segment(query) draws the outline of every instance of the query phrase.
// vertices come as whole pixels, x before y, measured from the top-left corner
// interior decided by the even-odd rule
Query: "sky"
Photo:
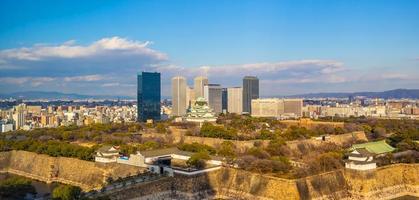
[[[143,71],[157,71],[162,73],[162,96],[170,96],[170,79],[174,76],[185,76],[191,86],[194,76],[207,75],[210,83],[219,83],[226,87],[241,86],[243,76],[252,75],[259,77],[261,96],[276,96],[321,92],[381,91],[399,88],[419,88],[419,0],[355,0],[347,1],[325,0],[262,0],[258,1],[236,0],[199,0],[143,1],[73,0],[69,1],[43,0],[38,1],[2,0],[0,4],[0,93],[10,93],[20,91],[53,91],[94,95],[117,95],[136,96],[136,73]]]

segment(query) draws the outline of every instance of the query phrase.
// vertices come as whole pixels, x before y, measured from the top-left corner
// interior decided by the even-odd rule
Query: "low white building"
[[[0,126],[1,126],[1,130],[0,132],[6,132],[13,131],[13,124],[9,123],[10,124],[5,123],[1,123]]]
[[[349,154],[348,159],[345,163],[345,168],[357,170],[369,170],[377,168],[376,163],[374,160],[374,154],[368,151],[367,149],[363,148],[359,148],[354,150]]]
[[[117,162],[117,160],[119,157],[119,148],[114,146],[103,146],[97,150],[95,157],[95,162],[108,163]]]

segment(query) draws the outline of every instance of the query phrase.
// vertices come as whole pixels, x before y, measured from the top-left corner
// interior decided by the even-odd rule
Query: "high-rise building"
[[[204,97],[204,86],[208,84],[208,79],[207,77],[199,76],[194,79],[194,89],[195,93],[194,95],[195,99],[199,98],[200,97]]]
[[[19,130],[20,129],[25,125],[27,109],[25,104],[20,104],[16,106],[15,105],[14,110],[13,118],[15,129],[15,130]]]
[[[251,109],[252,103],[252,99],[258,99],[259,97],[259,80],[257,77],[253,76],[245,76],[243,79],[243,112],[246,113],[251,113],[252,107]]]
[[[228,109],[227,109],[229,113],[235,113],[240,114],[242,113],[243,105],[243,91],[241,87],[234,87],[232,88],[227,88],[227,93],[228,101],[227,106],[228,104]]]
[[[208,84],[204,86],[204,97],[208,102],[209,107],[216,113],[221,113],[222,111],[222,89],[220,85],[218,84]]]
[[[222,88],[222,110],[223,114],[224,112],[226,113],[228,109],[228,92],[227,88]]]
[[[186,114],[187,104],[186,100],[187,94],[187,89],[186,80],[184,77],[178,76],[172,78],[172,116],[182,116]]]
[[[194,89],[188,86],[187,85],[186,92],[186,106],[188,110],[195,102],[195,93]]]
[[[143,72],[137,75],[137,121],[145,121],[149,119],[156,120],[160,120],[161,108],[160,102],[161,98],[161,82],[160,73],[154,72]]]

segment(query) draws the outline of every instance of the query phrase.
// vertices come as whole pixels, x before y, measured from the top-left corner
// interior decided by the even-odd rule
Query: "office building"
[[[208,102],[209,107],[216,113],[221,113],[222,111],[222,89],[220,85],[218,84],[208,84],[204,86],[204,97]]]
[[[259,80],[257,77],[251,76],[245,76],[243,79],[243,112],[246,113],[251,113],[252,107],[251,109],[252,103],[252,99],[258,99],[259,97]]]
[[[22,128],[25,124],[27,109],[25,104],[20,104],[14,107],[13,121],[14,121],[15,130],[18,130]]]
[[[243,89],[240,87],[235,87],[231,88],[227,88],[227,92],[228,104],[227,102],[228,107],[227,109],[229,113],[233,113],[240,114],[242,113],[243,103]]]
[[[0,122],[1,130],[0,132],[4,133],[6,132],[13,131],[13,124],[10,123]]]
[[[161,96],[161,80],[160,73],[154,72],[143,72],[137,75],[137,121],[141,121],[143,122],[149,119],[156,120],[160,120],[161,108],[160,104]]]
[[[187,87],[186,80],[184,77],[178,76],[172,78],[172,116],[182,116],[186,114],[187,104]]]
[[[204,86],[208,84],[208,79],[207,77],[199,76],[194,79],[194,91],[195,91],[194,95],[195,99],[199,98],[200,97],[204,97]]]
[[[298,117],[301,117],[302,115],[303,100],[301,99],[284,99],[284,114],[292,114]]]
[[[228,108],[228,92],[227,88],[222,88],[222,112],[225,113],[227,112]]]
[[[251,115],[255,117],[264,117],[285,118],[297,118],[302,116],[303,99],[285,99],[271,98],[267,98],[265,99],[253,99],[252,102],[252,111]]]
[[[186,106],[188,110],[195,102],[195,93],[194,89],[188,86],[187,85],[186,92]]]
[[[283,99],[271,98],[267,98],[265,99],[253,99],[252,102],[252,110],[251,115],[254,117],[273,117],[277,118],[284,113]]]

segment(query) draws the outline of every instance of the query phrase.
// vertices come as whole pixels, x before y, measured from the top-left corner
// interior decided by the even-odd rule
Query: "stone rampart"
[[[81,160],[73,158],[58,157],[54,157],[23,151],[11,151],[7,152],[0,152],[0,170],[3,172],[7,172],[46,182],[59,182],[78,186],[85,190],[97,189],[102,187],[108,177],[112,177],[115,179],[119,177],[124,177],[138,173],[144,169],[127,165],[115,164],[103,164]]]

